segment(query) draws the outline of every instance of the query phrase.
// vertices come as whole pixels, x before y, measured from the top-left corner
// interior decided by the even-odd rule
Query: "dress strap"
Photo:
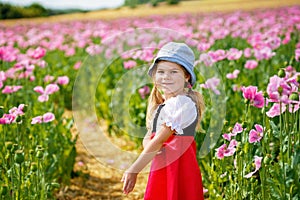
[[[157,112],[156,110],[156,114],[153,121],[152,133],[156,132],[157,123],[158,117],[160,113],[161,110],[165,104],[160,104],[158,107]]]

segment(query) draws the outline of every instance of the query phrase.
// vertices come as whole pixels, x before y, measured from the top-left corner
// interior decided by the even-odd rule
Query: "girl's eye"
[[[173,74],[178,72],[176,71],[171,71],[172,74],[173,72]]]
[[[159,74],[164,73],[164,72],[160,70],[156,72],[159,73],[161,73]]]

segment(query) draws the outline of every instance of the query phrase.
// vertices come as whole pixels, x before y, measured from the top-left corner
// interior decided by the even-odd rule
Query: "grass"
[[[53,22],[57,22],[75,20],[108,20],[120,18],[133,17],[144,17],[152,15],[166,15],[184,13],[191,13],[224,12],[228,12],[238,10],[248,10],[268,8],[273,8],[285,6],[300,5],[300,0],[284,0],[286,1],[278,0],[194,0],[192,1],[183,1],[176,5],[171,6],[166,4],[161,3],[158,7],[153,7],[150,5],[141,5],[133,9],[128,7],[122,7],[114,9],[110,9],[95,11],[84,13],[78,13],[59,15],[55,16],[26,19],[0,20],[0,25],[11,26],[21,24],[36,23]]]

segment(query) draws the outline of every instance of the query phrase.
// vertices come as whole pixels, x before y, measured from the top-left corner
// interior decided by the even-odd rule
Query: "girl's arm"
[[[148,141],[148,143],[145,147],[145,148],[139,156],[138,158],[129,168],[124,174],[121,181],[124,182],[123,187],[123,192],[127,194],[133,190],[136,180],[136,178],[139,172],[153,159],[156,154],[161,148],[162,147],[164,142],[175,132],[170,129],[171,128],[164,125],[152,140]]]
[[[151,130],[148,130],[148,131],[145,136],[143,140],[143,148],[146,148],[147,145],[151,139]]]

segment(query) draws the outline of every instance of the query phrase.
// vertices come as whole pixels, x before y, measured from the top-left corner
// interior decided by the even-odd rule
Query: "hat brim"
[[[185,69],[191,76],[190,82],[192,86],[194,85],[196,81],[196,77],[195,73],[191,70],[193,67],[194,66],[186,66],[188,65],[187,63],[182,61],[182,60],[172,57],[156,57],[150,67],[148,71],[148,75],[152,77],[154,68],[157,62],[160,61],[167,61],[179,64],[180,65],[185,68]]]

